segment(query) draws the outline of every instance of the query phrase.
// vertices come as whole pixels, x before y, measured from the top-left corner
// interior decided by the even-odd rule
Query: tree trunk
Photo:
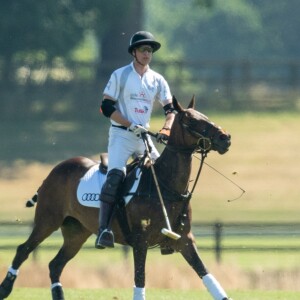
[[[143,30],[142,26],[143,22],[143,0],[120,0],[118,1],[110,2],[113,7],[113,12],[110,16],[111,20],[108,24],[104,33],[101,38],[101,61],[97,71],[100,82],[104,82],[108,81],[109,77],[113,70],[127,64],[131,61],[131,57],[127,50],[129,45],[130,38],[136,31]]]

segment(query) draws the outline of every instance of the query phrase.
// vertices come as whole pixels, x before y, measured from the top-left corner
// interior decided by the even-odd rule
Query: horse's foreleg
[[[91,232],[84,228],[77,220],[73,219],[69,219],[69,221],[64,223],[61,229],[63,235],[64,241],[63,245],[58,253],[55,257],[49,264],[50,275],[51,283],[51,291],[53,300],[65,300],[64,295],[61,283],[60,282],[60,277],[64,268],[68,261],[72,259],[78,252],[81,248],[84,243],[91,234]]]
[[[50,228],[40,228],[39,226],[35,225],[33,230],[26,242],[18,246],[16,253],[11,266],[8,271],[6,276],[0,286],[0,299],[4,299],[8,297],[12,290],[19,271],[18,271],[23,262],[27,259],[30,253],[46,238],[54,231]]]
[[[17,274],[14,274],[14,270],[13,270],[10,268],[5,278],[1,284],[0,287],[0,300],[7,298],[10,294],[13,288],[13,286],[17,276]]]
[[[135,235],[140,238],[136,241],[133,248],[134,264],[134,281],[135,283],[133,296],[133,300],[144,300],[146,299],[145,292],[145,268],[147,252],[147,247],[146,242],[143,237],[142,234]]]
[[[200,258],[198,254],[197,249],[192,236],[187,243],[183,243],[183,247],[179,250],[185,259],[189,264],[196,272],[202,280],[204,284],[214,300],[229,300],[228,296],[220,284],[213,275],[208,272],[205,266]]]

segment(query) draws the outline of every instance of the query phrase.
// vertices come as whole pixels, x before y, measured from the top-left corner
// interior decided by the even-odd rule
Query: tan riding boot
[[[99,224],[100,222],[99,230],[95,244],[96,249],[103,249],[107,247],[112,248],[114,247],[114,236],[111,227],[112,220],[111,219],[113,215],[113,211],[118,195],[117,195],[119,188],[122,183],[124,179],[125,175],[121,170],[115,169],[111,169],[107,175],[107,179],[102,188],[100,196],[101,204],[99,216]]]

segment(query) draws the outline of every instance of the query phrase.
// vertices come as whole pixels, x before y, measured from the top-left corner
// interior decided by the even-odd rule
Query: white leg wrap
[[[51,289],[56,288],[54,287],[61,286],[62,288],[62,284],[59,282],[51,284]]]
[[[142,288],[134,287],[133,300],[145,300],[146,298],[145,292],[145,288]]]
[[[206,274],[202,279],[204,284],[209,292],[212,296],[214,300],[221,300],[228,297],[226,293],[214,276],[210,274]]]
[[[9,272],[14,275],[17,276],[19,272],[19,270],[13,269],[11,266],[8,270],[8,272]]]
[[[35,202],[31,199],[29,199],[28,201],[33,207],[35,204]]]

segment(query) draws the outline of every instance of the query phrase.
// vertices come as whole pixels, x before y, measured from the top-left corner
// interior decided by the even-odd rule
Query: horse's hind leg
[[[190,233],[190,237],[186,243],[184,242],[182,243],[183,247],[179,250],[185,259],[189,264],[196,272],[201,279],[214,300],[229,300],[229,299],[226,293],[214,276],[208,272],[198,254],[196,246],[192,235]]]
[[[63,245],[55,257],[49,264],[50,275],[51,283],[51,291],[53,300],[65,300],[64,295],[61,283],[60,282],[60,277],[64,268],[68,261],[72,259],[78,252],[81,248],[84,243],[91,234],[80,222],[73,218],[68,217],[64,222],[61,228],[64,240]]]
[[[33,230],[26,242],[18,246],[15,256],[13,260],[12,265],[9,269],[7,274],[0,286],[0,300],[6,298],[11,292],[13,288],[14,283],[18,274],[18,270],[22,264],[28,257],[31,252],[44,240],[54,231],[58,228],[47,225],[46,226],[46,222],[37,222],[34,226]]]

